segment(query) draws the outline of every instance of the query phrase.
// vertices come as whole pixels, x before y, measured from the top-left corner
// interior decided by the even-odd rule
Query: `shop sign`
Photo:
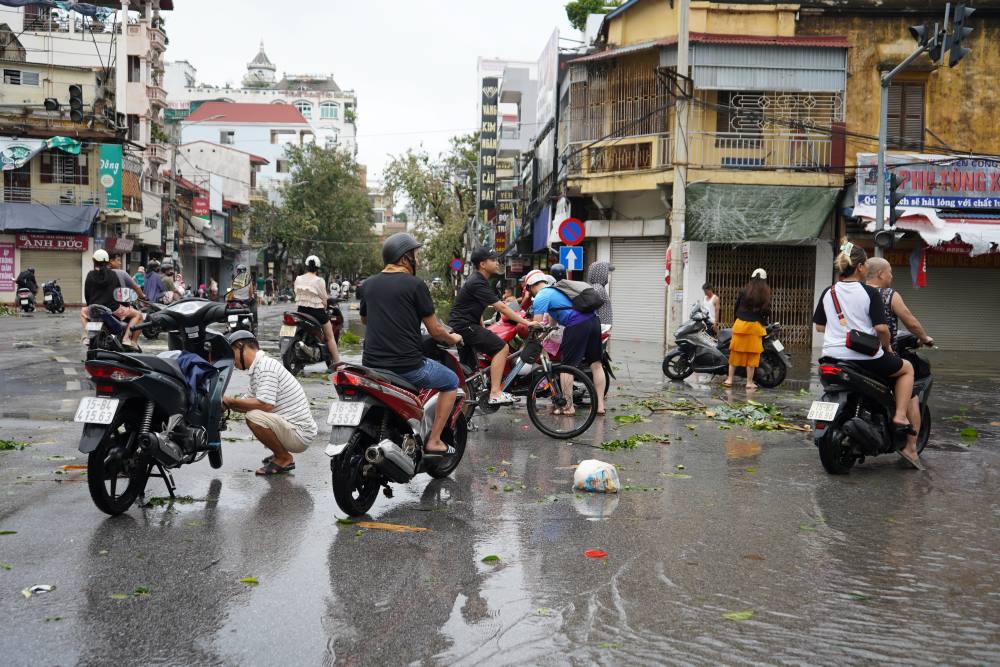
[[[494,251],[499,254],[505,252],[507,248],[507,234],[506,230],[498,230],[495,232],[494,243]]]
[[[0,292],[10,292],[14,291],[15,285],[15,245],[8,243],[0,243]]]
[[[479,168],[479,210],[493,210],[496,205],[497,140],[498,135],[497,128],[499,93],[499,80],[495,77],[487,77],[482,79],[481,92],[481,116],[480,139]]]
[[[132,239],[119,237],[109,237],[104,239],[104,248],[107,250],[115,250],[125,253],[132,252],[134,245],[134,240]]]
[[[100,184],[105,191],[105,207],[109,209],[119,209],[123,208],[122,199],[122,181],[123,157],[121,145],[109,144],[101,144],[99,152],[99,168],[98,179]]]
[[[992,159],[969,158],[957,159],[953,156],[916,154],[891,154],[886,156],[886,165],[900,180],[899,193],[904,196],[899,205],[913,207],[974,209],[987,209],[1000,208],[1000,162]],[[856,205],[875,205],[877,201],[877,155],[863,153],[857,155],[857,194]]]
[[[81,235],[68,235],[30,234],[17,234],[15,240],[15,244],[18,249],[37,250],[66,251],[85,252],[89,245],[89,237]]]
[[[210,207],[210,202],[208,197],[192,197],[192,214],[197,217],[206,218],[211,218]]]
[[[509,269],[511,273],[522,273],[524,269],[524,265],[523,260],[519,259],[511,259],[509,265]]]

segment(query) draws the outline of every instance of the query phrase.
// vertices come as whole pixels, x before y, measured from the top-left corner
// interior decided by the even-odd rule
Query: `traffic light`
[[[895,173],[891,173],[889,179],[889,215],[887,216],[888,226],[895,226],[896,222],[900,216],[897,210],[897,206],[905,196],[903,193],[898,192],[902,182],[900,178]]]
[[[976,10],[961,3],[955,6],[952,20],[953,30],[950,42],[949,67],[953,67],[966,55],[970,52],[970,49],[963,47],[962,42],[973,32],[973,28],[965,26],[966,21]]]
[[[930,27],[929,23],[925,21],[922,25],[910,26],[909,31],[920,47],[921,46],[926,46],[929,44],[931,37]]]
[[[83,122],[84,118],[83,107],[83,91],[82,86],[75,84],[69,85],[70,105],[70,117],[72,121],[78,123]]]
[[[45,98],[44,103],[44,108],[48,111],[59,111],[61,106],[59,102],[56,98]]]

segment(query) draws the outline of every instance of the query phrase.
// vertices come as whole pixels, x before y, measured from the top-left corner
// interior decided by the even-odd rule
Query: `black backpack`
[[[604,305],[604,300],[600,294],[588,283],[580,281],[572,281],[563,279],[557,282],[553,287],[570,299],[574,310],[583,313],[590,313],[595,311]]]

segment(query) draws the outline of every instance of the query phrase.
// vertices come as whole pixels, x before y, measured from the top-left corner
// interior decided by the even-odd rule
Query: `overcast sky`
[[[390,156],[421,144],[434,154],[446,149],[449,136],[475,129],[478,91],[476,80],[477,56],[536,61],[555,27],[559,27],[561,36],[579,40],[581,35],[567,24],[563,0],[509,0],[499,3],[476,0],[326,0],[315,2],[260,0],[174,0],[175,11],[167,13],[168,60],[188,60],[197,68],[199,82],[221,85],[228,82],[238,85],[263,38],[267,54],[280,73],[333,73],[340,87],[355,90],[358,96],[358,130],[359,160],[368,166],[371,177],[378,173]]]

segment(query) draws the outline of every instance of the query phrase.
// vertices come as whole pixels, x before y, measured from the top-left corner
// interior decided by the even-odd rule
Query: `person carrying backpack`
[[[590,365],[596,391],[598,415],[605,415],[604,391],[606,382],[602,361],[601,326],[596,311],[604,304],[604,300],[589,284],[576,281],[560,280],[549,288],[546,276],[540,271],[532,271],[526,278],[525,283],[533,298],[534,320],[539,321],[547,314],[565,328],[562,335],[561,350],[563,364],[578,366],[585,363]],[[560,374],[564,395],[571,396],[573,392],[573,375]],[[557,409],[556,414],[575,415],[575,407]]]

